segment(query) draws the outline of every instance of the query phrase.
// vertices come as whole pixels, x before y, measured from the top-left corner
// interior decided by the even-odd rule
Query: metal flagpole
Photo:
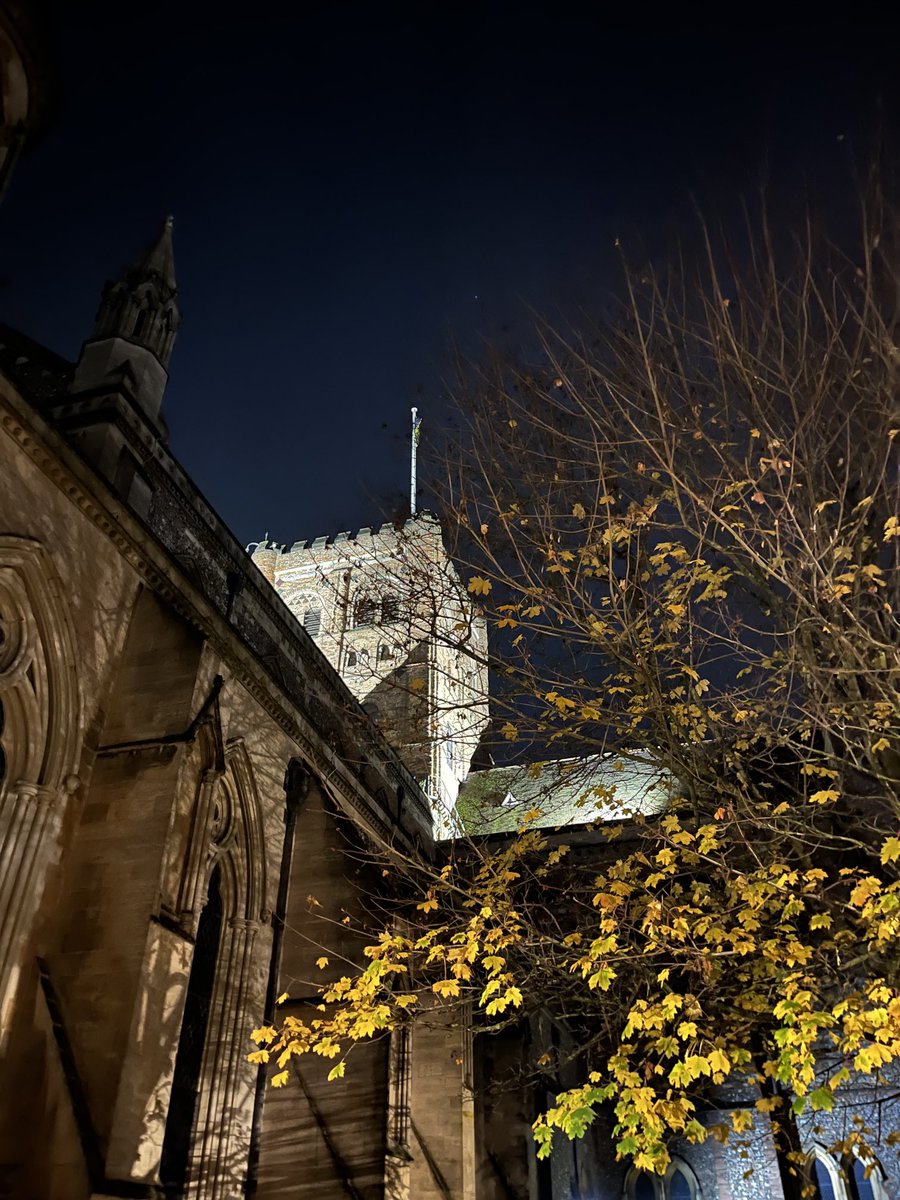
[[[412,421],[411,454],[410,508],[412,517],[416,515],[416,476],[417,464],[416,462],[420,420],[417,417],[417,407],[411,407]]]

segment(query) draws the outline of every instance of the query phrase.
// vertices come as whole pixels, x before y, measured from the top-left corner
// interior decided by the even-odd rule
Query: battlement
[[[330,551],[338,553],[344,547],[370,551],[382,549],[393,552],[402,536],[429,534],[434,537],[440,538],[440,526],[436,517],[427,511],[407,519],[400,527],[392,522],[384,522],[376,529],[370,526],[361,527],[355,531],[343,531],[332,534],[321,535],[312,539],[295,541],[290,545],[265,540],[248,544],[247,550],[254,558],[261,553],[273,554],[277,560],[294,554],[317,557],[324,556]]]

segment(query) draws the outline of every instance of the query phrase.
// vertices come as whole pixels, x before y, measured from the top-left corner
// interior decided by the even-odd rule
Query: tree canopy
[[[584,1082],[561,1095],[534,1125],[541,1154],[556,1135],[580,1136],[603,1104],[614,1110],[618,1154],[644,1169],[665,1172],[672,1137],[698,1141],[747,1131],[755,1110],[772,1118],[787,1190],[797,1165],[792,1115],[833,1108],[854,1073],[879,1077],[900,1059],[900,605],[898,268],[896,222],[875,205],[854,254],[842,253],[807,227],[780,252],[764,222],[734,251],[707,235],[701,257],[658,272],[625,270],[622,303],[605,321],[563,331],[536,319],[533,354],[494,354],[467,371],[458,396],[460,426],[442,454],[441,514],[466,586],[489,619],[494,728],[510,762],[534,784],[505,831],[476,836],[472,819],[436,865],[384,859],[399,884],[394,907],[365,949],[366,967],[329,979],[317,1015],[256,1031],[258,1061],[276,1060],[282,1082],[294,1054],[333,1056],[340,1076],[351,1044],[407,1020],[425,1003],[470,1005],[475,1026],[487,1029],[548,1008],[571,1028]],[[701,1120],[703,1094],[734,1080],[751,1088],[751,1099],[712,1129]],[[649,809],[616,784],[636,762],[667,790],[662,812]],[[562,759],[583,818],[556,829],[548,801],[559,786]]]

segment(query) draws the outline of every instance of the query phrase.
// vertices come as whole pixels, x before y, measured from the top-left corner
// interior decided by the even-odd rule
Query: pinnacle
[[[163,283],[173,291],[176,290],[172,236],[174,224],[174,219],[170,214],[165,220],[158,236],[155,241],[147,251],[139,265],[144,272],[156,274]]]

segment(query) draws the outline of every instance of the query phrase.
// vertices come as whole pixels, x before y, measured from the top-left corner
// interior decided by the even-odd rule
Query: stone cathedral
[[[754,1143],[752,1167],[716,1145],[683,1148],[664,1179],[638,1175],[613,1161],[600,1121],[585,1139],[537,1162],[529,1125],[567,1078],[523,1086],[516,1069],[535,1046],[564,1045],[565,1031],[540,1013],[523,1030],[474,1039],[459,1018],[432,1012],[402,1031],[358,1048],[346,1079],[327,1084],[327,1062],[302,1060],[285,1088],[274,1092],[247,1058],[250,1030],[271,1015],[282,991],[298,1012],[316,1002],[323,947],[335,961],[359,959],[357,935],[382,882],[368,851],[388,845],[433,860],[460,826],[455,802],[487,723],[484,623],[466,599],[432,516],[282,545],[240,546],[169,451],[164,410],[169,367],[181,322],[170,219],[145,251],[107,283],[76,363],[70,362],[16,330],[0,326],[0,1200],[99,1200],[176,1197],[197,1200],[742,1200],[782,1196],[764,1132]],[[0,8],[0,188],[46,114],[46,77],[23,9]],[[822,1200],[900,1200],[889,1157],[870,1174],[832,1159],[809,1129],[809,1176]],[[893,1118],[881,1097],[860,1092],[858,1110]],[[477,653],[456,653],[461,629]]]

